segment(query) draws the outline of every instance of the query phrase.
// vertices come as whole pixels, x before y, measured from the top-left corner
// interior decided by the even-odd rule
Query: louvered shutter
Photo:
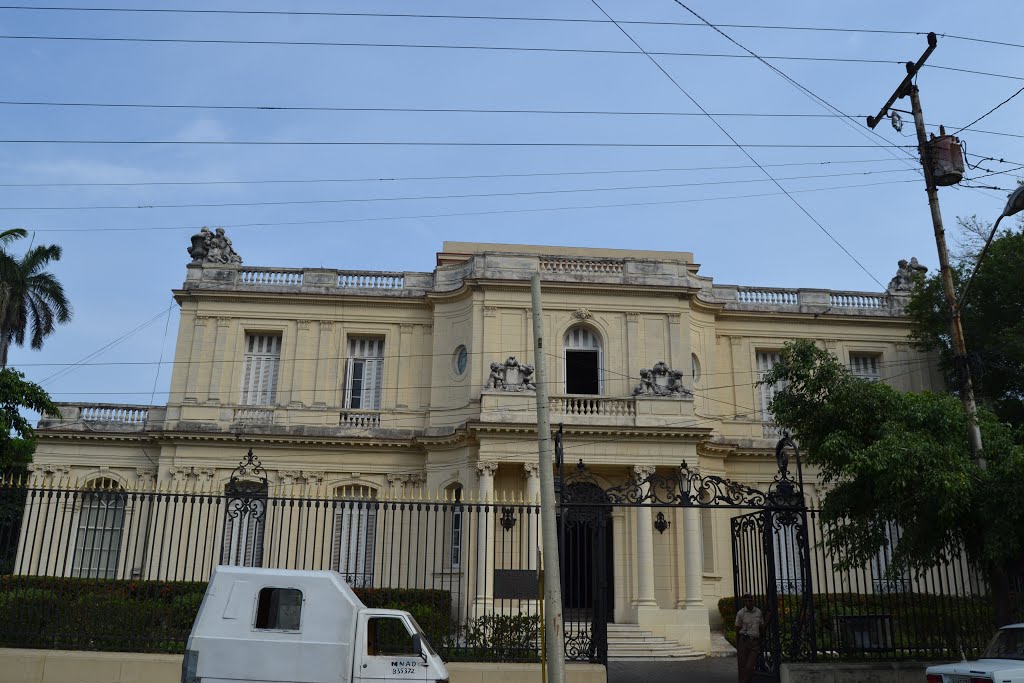
[[[850,354],[850,369],[853,374],[858,377],[870,381],[878,381],[880,378],[880,359],[878,355],[868,354]]]
[[[246,335],[246,350],[243,368],[241,405],[273,405],[276,401],[276,389],[280,363],[281,335]]]
[[[770,402],[774,397],[785,385],[785,383],[776,383],[771,385],[759,385],[758,387],[760,402],[760,411],[761,419],[767,422],[773,419],[769,409]],[[764,377],[781,358],[779,352],[758,351],[757,354],[757,365],[758,381],[763,380]]]
[[[349,356],[346,366],[345,397],[345,407],[355,409],[380,410],[384,372],[384,338],[360,338],[349,339]]]

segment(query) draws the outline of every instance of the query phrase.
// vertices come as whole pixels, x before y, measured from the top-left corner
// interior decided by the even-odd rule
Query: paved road
[[[659,683],[663,682],[682,683],[735,683],[737,679],[737,660],[733,657],[715,657],[701,660],[682,662],[610,662],[608,666],[608,683]]]

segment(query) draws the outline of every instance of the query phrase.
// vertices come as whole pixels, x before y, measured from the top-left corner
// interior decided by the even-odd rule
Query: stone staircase
[[[608,624],[608,661],[679,661],[701,659],[705,656],[703,652],[695,652],[692,648],[653,634],[634,624]]]

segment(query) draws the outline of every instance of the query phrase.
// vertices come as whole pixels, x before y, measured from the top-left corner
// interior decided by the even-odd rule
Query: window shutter
[[[276,388],[279,370],[281,345],[281,335],[246,335],[246,351],[243,368],[241,405],[273,405],[276,401]]]
[[[384,372],[384,338],[349,338],[349,356],[346,367],[345,394],[345,407],[355,409],[380,410]]]
[[[350,357],[347,360],[346,364],[344,405],[347,409],[352,407],[352,390],[354,358]]]
[[[772,421],[772,416],[768,407],[771,401],[774,397],[785,385],[785,383],[776,383],[772,385],[759,385],[758,389],[760,401],[760,409],[761,419],[765,421]],[[759,381],[781,360],[779,352],[773,352],[759,351],[757,354],[757,377]]]
[[[364,371],[363,407],[369,409],[380,409],[381,401],[381,390],[383,379],[383,358],[365,360]]]
[[[872,354],[850,354],[850,369],[853,374],[858,377],[870,381],[878,381],[880,378],[880,356]]]

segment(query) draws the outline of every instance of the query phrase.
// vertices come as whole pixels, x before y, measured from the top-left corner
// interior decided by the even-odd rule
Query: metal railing
[[[539,507],[521,499],[460,501],[414,488],[375,491],[366,486],[246,485],[242,495],[211,478],[192,474],[170,485],[124,489],[111,479],[94,480],[83,487],[61,480],[47,486],[0,483],[0,647],[182,652],[211,570],[218,564],[339,571],[368,606],[399,605],[412,611],[445,659],[469,661],[538,661],[540,647],[538,568]],[[578,646],[589,625],[576,623],[566,634],[583,660],[591,656],[591,649]]]

